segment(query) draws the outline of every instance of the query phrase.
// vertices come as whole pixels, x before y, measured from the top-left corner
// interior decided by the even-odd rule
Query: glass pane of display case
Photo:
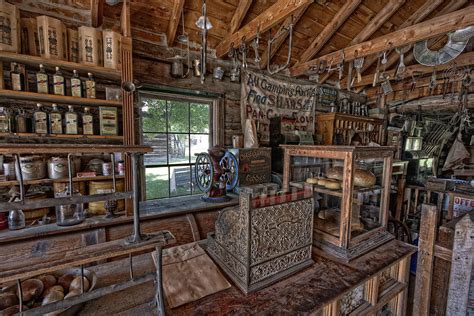
[[[381,209],[384,190],[383,186],[384,166],[384,159],[371,159],[369,160],[356,160],[353,178],[353,188],[352,211],[351,239],[383,226]]]
[[[328,173],[336,169],[342,169],[344,164],[344,160],[314,157],[294,156],[291,162],[291,184],[294,186],[302,186],[302,183],[307,183],[313,186],[313,195],[315,203],[315,217],[314,228],[339,239],[340,235],[340,227],[342,195],[342,175],[336,179],[330,179]]]

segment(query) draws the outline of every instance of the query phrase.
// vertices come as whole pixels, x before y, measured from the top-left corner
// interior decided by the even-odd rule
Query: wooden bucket
[[[66,29],[64,25],[60,20],[46,16],[37,16],[37,22],[38,32],[40,51],[41,57],[49,59],[67,60],[67,34]]]
[[[96,194],[112,193],[113,185],[112,181],[89,181],[89,195]],[[88,213],[94,215],[106,214],[105,205],[105,201],[101,201],[99,202],[93,202],[89,203],[88,209]],[[117,180],[116,185],[117,192],[124,192],[124,180]],[[117,200],[117,211],[122,211],[125,209],[125,205],[124,200]]]

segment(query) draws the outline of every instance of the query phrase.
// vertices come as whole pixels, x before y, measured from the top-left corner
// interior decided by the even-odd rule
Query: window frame
[[[139,122],[138,127],[140,144],[144,145],[144,138],[145,134],[154,132],[143,132],[142,102],[143,98],[154,98],[168,101],[187,102],[189,106],[193,103],[207,104],[210,106],[209,117],[209,133],[195,133],[191,131],[191,116],[189,111],[189,130],[186,132],[172,132],[168,130],[168,118],[166,118],[166,131],[155,133],[166,135],[167,153],[166,162],[162,164],[150,165],[145,165],[144,155],[142,158],[140,171],[142,188],[141,195],[141,201],[153,201],[157,200],[179,198],[185,196],[191,196],[195,194],[191,188],[190,194],[183,195],[171,196],[171,168],[178,167],[190,167],[190,179],[192,182],[192,157],[190,156],[188,162],[180,163],[170,163],[169,154],[169,135],[179,134],[188,136],[189,152],[189,156],[191,153],[191,135],[209,135],[209,141],[210,147],[223,143],[223,119],[221,107],[223,103],[221,98],[204,97],[171,93],[142,90],[138,93],[138,104]],[[146,198],[146,168],[159,168],[164,167],[168,168],[168,196],[149,199]]]

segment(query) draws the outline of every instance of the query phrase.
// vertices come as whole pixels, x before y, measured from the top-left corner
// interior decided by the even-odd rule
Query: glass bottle
[[[36,73],[36,80],[37,92],[39,93],[48,94],[48,76],[42,64],[39,65],[40,70]]]
[[[49,114],[49,119],[50,133],[53,134],[61,134],[63,133],[62,120],[62,115],[58,108],[57,104],[52,104],[52,110]]]
[[[42,134],[46,134],[48,133],[47,124],[47,114],[46,112],[42,110],[42,106],[39,102],[37,105],[37,109],[34,113],[33,115],[34,127],[34,132],[37,133]]]
[[[56,72],[53,76],[53,80],[54,92],[55,95],[65,95],[65,81],[64,77],[61,72],[59,67],[56,67]]]
[[[85,82],[86,92],[86,97],[89,98],[96,98],[96,83],[93,77],[92,73],[88,73],[88,77]]]
[[[72,105],[68,105],[68,112],[65,113],[66,130],[66,134],[78,134],[78,116],[76,112],[75,113]]]
[[[24,212],[21,210],[12,210],[9,212],[8,219],[8,226],[10,230],[15,230],[24,228],[26,225]]]
[[[84,109],[84,113],[82,115],[82,124],[83,134],[86,135],[94,135],[93,124],[93,115],[89,112],[90,108],[89,107],[85,107]]]
[[[24,91],[24,74],[22,73],[21,72],[18,64],[17,63],[13,63],[13,71],[11,71],[11,80],[12,90],[19,91]]]
[[[82,97],[82,83],[77,71],[78,70],[73,70],[73,76],[71,79],[71,95],[77,97]]]
[[[4,107],[0,107],[0,132],[4,133],[8,133],[11,132],[11,125],[10,116],[8,112]]]
[[[26,114],[24,110],[19,110],[19,111],[15,118],[15,131],[18,133],[27,133],[28,129],[27,118]]]

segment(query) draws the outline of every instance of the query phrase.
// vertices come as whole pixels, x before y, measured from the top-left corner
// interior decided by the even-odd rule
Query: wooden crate
[[[351,145],[351,140],[350,133],[353,131],[358,132],[363,141],[361,145],[366,145],[370,142],[374,142],[382,145],[384,144],[382,127],[383,125],[383,120],[374,118],[338,113],[326,113],[316,115],[316,141],[324,145]],[[341,143],[335,143],[335,139],[339,139]]]
[[[259,184],[271,182],[271,148],[241,148],[237,149],[228,149],[236,158],[238,162],[238,180],[237,187]]]

